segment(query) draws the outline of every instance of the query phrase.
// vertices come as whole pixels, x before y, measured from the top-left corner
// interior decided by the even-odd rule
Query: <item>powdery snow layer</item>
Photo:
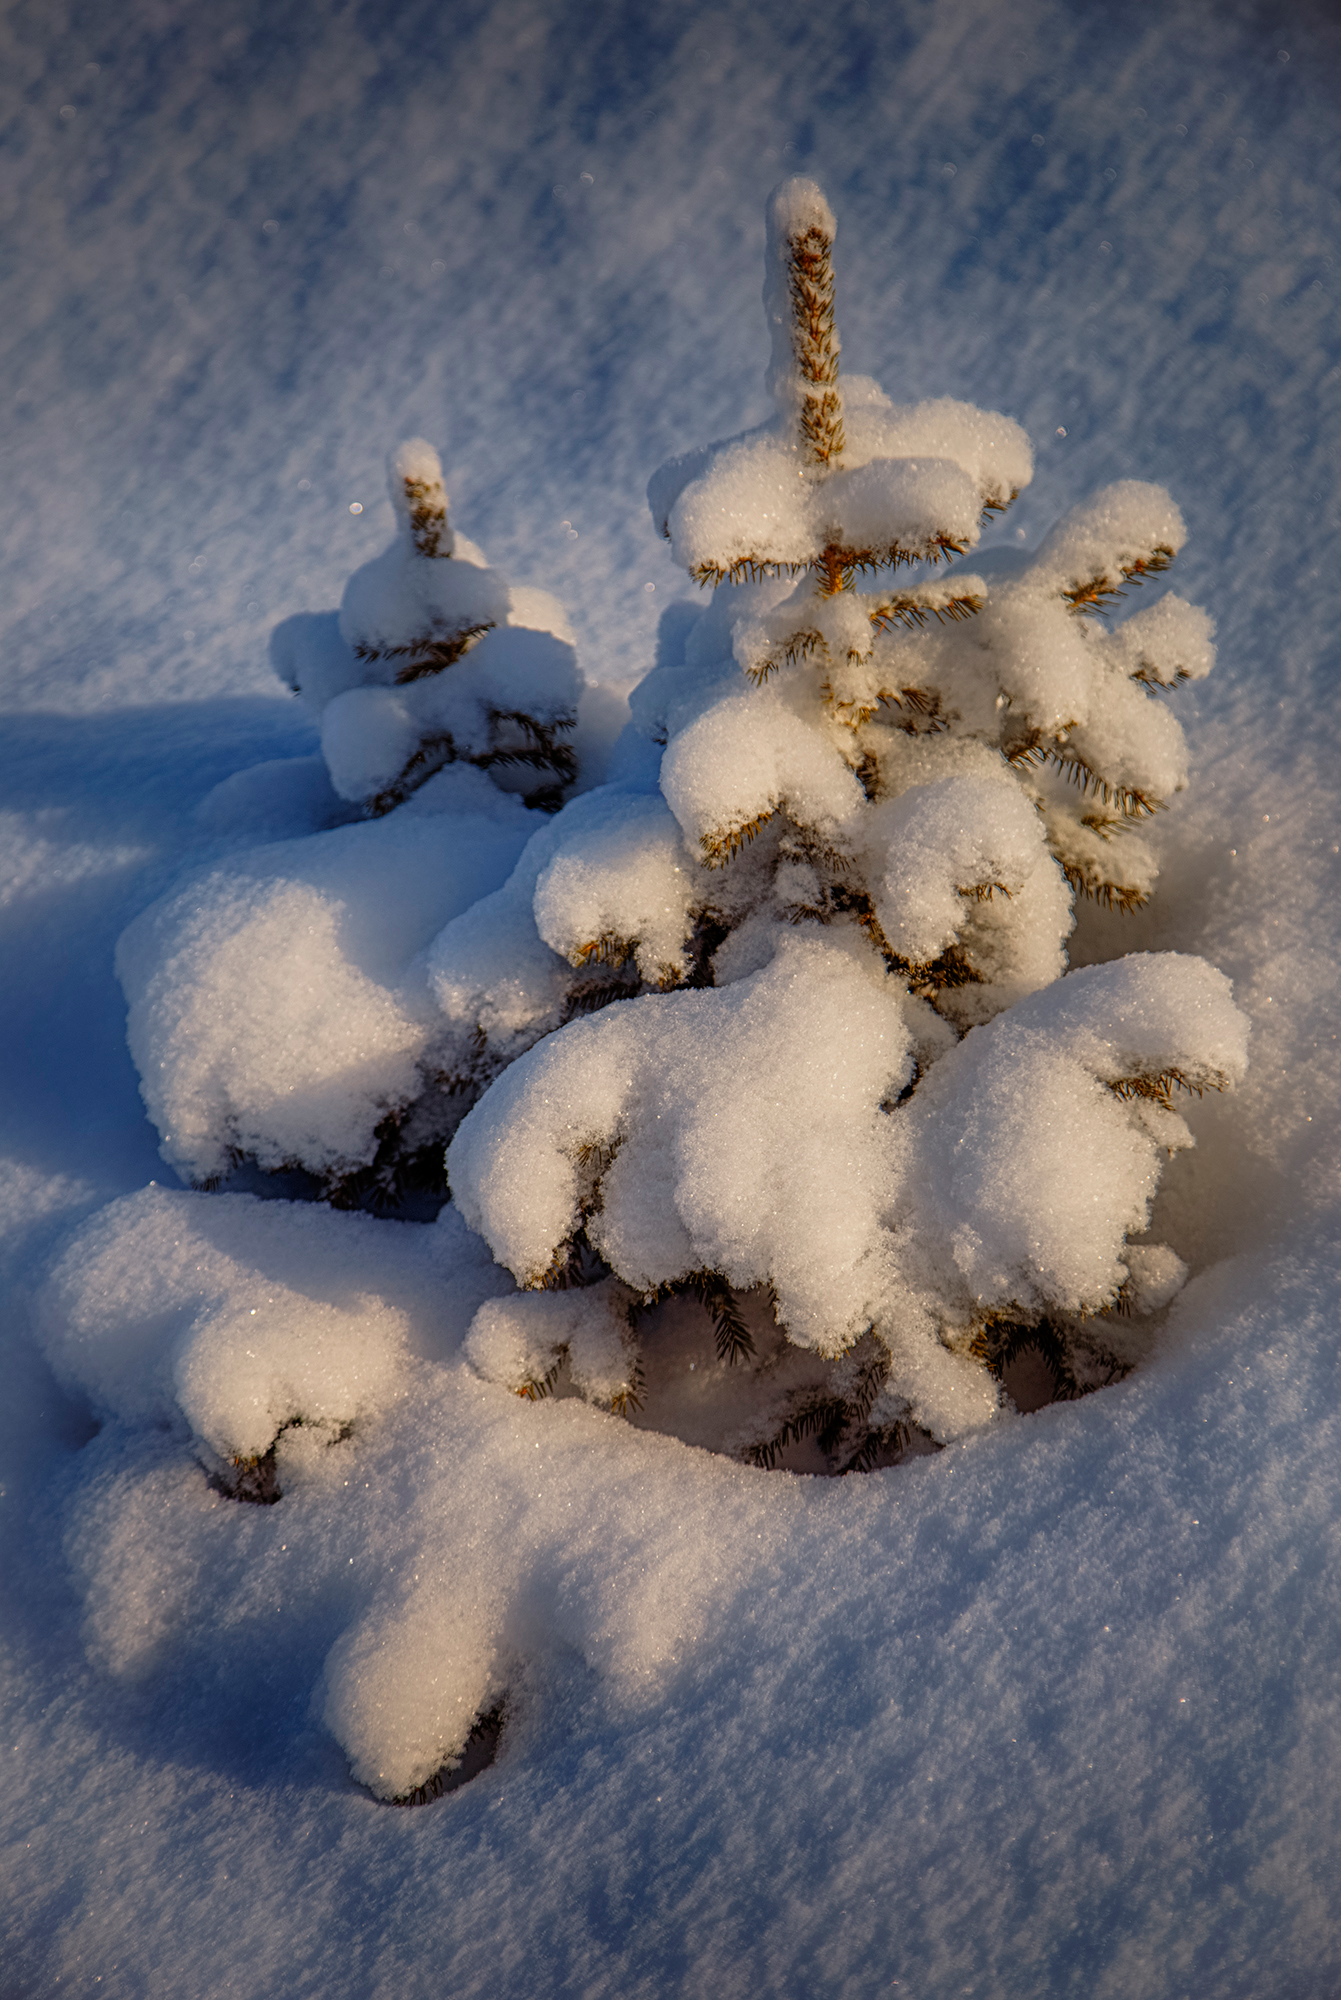
[[[895,1976],[915,1992],[1324,1994],[1341,1974],[1330,1896],[1341,1849],[1333,1664],[1340,1639],[1336,1379],[1341,1259],[1326,1249],[1210,1272],[1180,1303],[1162,1357],[1115,1392],[1049,1411],[907,1468],[829,1484],[753,1472],[571,1403],[524,1404],[452,1359],[470,1299],[449,1281],[427,1342],[424,1255],[402,1253],[405,1225],[324,1217],[322,1228],[397,1239],[364,1267],[390,1278],[426,1352],[405,1364],[412,1394],[291,1469],[292,1486],[272,1509],[222,1500],[174,1436],[112,1425],[78,1453],[49,1448],[33,1469],[48,1497],[30,1532],[51,1565],[12,1632],[9,1907],[31,1991],[113,1975],[113,1990],[167,1992],[207,1960],[210,1989],[363,1992],[628,1993],[878,1991]],[[497,1767],[456,1796],[400,1813],[354,1788],[327,1728],[337,1728],[372,1776],[416,1742],[450,1740],[453,1714],[506,1688],[510,1705]],[[183,1227],[238,1245],[240,1201],[177,1196]],[[71,1906],[66,1857],[73,1846],[100,1870]]]
[[[872,1323],[896,1355],[890,1388],[937,1439],[948,1440],[993,1419],[996,1388],[963,1357],[946,1352],[946,1333],[991,1312],[1097,1312],[1110,1305],[1128,1276],[1123,1238],[1146,1230],[1162,1166],[1193,1137],[1163,1095],[1176,1081],[1193,1093],[1242,1079],[1248,1030],[1223,975],[1196,959],[1138,954],[1055,981],[942,1055],[903,1109],[923,1008],[853,941],[811,927],[785,935],[768,967],[723,989],[644,997],[559,1029],[514,1063],[463,1121],[446,1155],[456,1208],[524,1286],[551,1278],[579,1224],[618,1277],[641,1294],[709,1269],[738,1287],[770,1286],[777,1320],[796,1345],[839,1354]]]
[[[737,564],[803,565],[832,542],[852,550],[901,551],[907,558],[935,556],[940,534],[969,546],[978,540],[984,503],[1003,505],[1029,480],[1033,461],[1023,431],[1009,419],[945,399],[934,405],[896,411],[875,385],[855,378],[869,399],[845,399],[845,429],[849,445],[842,464],[821,481],[808,478],[787,420],[720,447],[700,472],[702,453],[673,463],[648,489],[654,517],[670,541],[675,561],[692,572],[704,565],[728,570]],[[694,474],[676,492],[676,479],[692,466]]]
[[[416,812],[256,850],[184,886],[139,916],[117,945],[117,966],[129,1005],[129,1038],[140,1069],[146,1105],[160,1132],[163,1157],[196,1182],[226,1172],[234,1155],[251,1155],[271,1169],[296,1159],[316,1168],[347,1169],[373,1157],[376,1125],[423,1090],[418,1064],[432,1053],[434,1028],[422,975],[416,978],[412,961],[442,925],[506,878],[539,817],[494,791],[482,774],[468,769],[439,778],[441,810]]]
[[[721,991],[688,992],[615,1005],[546,1039],[509,1069],[464,1122],[449,1152],[448,1170],[459,1211],[524,1285],[543,1277],[578,1222],[583,1156],[606,1151],[599,1208],[588,1225],[591,1241],[629,1284],[646,1291],[701,1269],[720,1270],[738,1286],[774,1283],[780,1316],[798,1342],[834,1352],[855,1337],[872,1316],[880,1290],[878,1213],[892,1175],[893,1137],[878,1110],[883,1097],[897,1095],[912,1067],[911,1037],[898,987],[851,952],[814,935],[790,938],[769,969]]]
[[[296,16],[226,7],[118,19],[115,36],[22,7],[4,25],[14,135],[6,556],[6,782],[0,1246],[10,1287],[0,1405],[5,1977],[22,1992],[865,1993],[1330,1996],[1338,1987],[1337,1444],[1338,1196],[1335,539],[1338,528],[1336,26],[1324,9],[1108,10],[1071,0],[841,13],[816,37],[812,10],[688,6],[646,28],[580,11]],[[528,1408],[451,1359],[490,1284],[457,1298],[431,1355],[417,1349],[415,1230],[342,1218],[396,1248],[366,1262],[420,1397],[411,1434],[364,1423],[355,1513],[319,1483],[335,1462],[313,1425],[284,1433],[296,1472],[277,1508],[241,1507],[209,1489],[175,1391],[170,1433],[92,1426],[24,1334],[27,1298],[82,1216],[162,1172],[126,1050],[114,939],[187,866],[334,825],[342,812],[265,660],[273,620],[326,605],[389,538],[381,452],[414,428],[444,445],[452,494],[510,580],[551,583],[573,606],[589,666],[622,683],[651,663],[657,612],[680,586],[641,497],[651,467],[765,412],[757,291],[762,197],[795,164],[822,180],[843,216],[836,256],[845,357],[909,407],[945,396],[1009,413],[1033,441],[1036,478],[971,559],[993,581],[1083,495],[1128,478],[1168,488],[1191,530],[1173,585],[1216,620],[1217,674],[1178,697],[1192,785],[1150,824],[1159,891],[1132,919],[1081,908],[1073,963],[1133,950],[1200,954],[1227,973],[1254,1029],[1242,1090],[1189,1108],[1198,1145],[1168,1166],[1154,1228],[1197,1272],[1162,1356],[1116,1390],[1009,1425],[924,1463],[834,1486],[748,1472],[568,1401]],[[381,1666],[350,1636],[379,1591],[405,1591],[403,1631],[489,1691],[488,1667],[413,1597],[416,1523],[449,1517],[482,1631],[516,1578],[525,1664],[497,1769],[433,1807],[398,1813],[355,1789],[316,1694],[334,1649],[375,1696]],[[464,1490],[450,1456],[462,1408],[486,1410],[537,1466],[533,1483]],[[1210,643],[1155,588],[1145,653],[1200,676]],[[700,680],[645,691],[674,731],[719,694],[711,647]],[[359,1310],[259,1258],[238,1267],[336,1313]],[[512,1550],[495,1503],[531,1525]],[[594,1500],[589,1439],[612,1481]]]

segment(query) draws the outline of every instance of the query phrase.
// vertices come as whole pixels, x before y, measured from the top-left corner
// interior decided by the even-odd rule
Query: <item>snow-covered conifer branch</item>
[[[607,1279],[585,1288],[529,1294],[485,1303],[474,1316],[466,1342],[466,1357],[478,1373],[526,1401],[541,1401],[553,1395],[566,1366],[573,1385],[591,1401],[624,1416],[639,1408],[643,1376],[629,1324],[627,1289]]]
[[[765,809],[746,820],[737,820],[702,833],[699,838],[701,851],[706,865],[713,868],[724,868],[732,858],[755,840],[758,835],[773,819],[778,808]]]
[[[1174,559],[1175,550],[1158,544],[1147,556],[1135,558],[1115,566],[1121,582],[1115,581],[1111,571],[1092,576],[1063,590],[1062,595],[1075,611],[1106,614],[1114,600],[1125,594],[1125,585],[1140,586],[1148,576],[1157,575],[1168,569]]]
[[[870,1415],[889,1378],[891,1354],[877,1336],[868,1331],[838,1363],[823,1386],[795,1391],[784,1402],[780,1421],[775,1419],[763,1436],[744,1446],[740,1456],[760,1469],[773,1470],[783,1452],[793,1445],[812,1438],[825,1458],[835,1461],[838,1474],[868,1469],[882,1451],[895,1456],[907,1447],[913,1427],[899,1422],[874,1429],[869,1426]]]
[[[1127,786],[1107,780],[1083,758],[1067,750],[1065,736],[1051,742],[1034,741],[1013,749],[1008,753],[1008,762],[1016,769],[1050,765],[1084,796],[1093,794],[1106,805],[1114,805],[1124,817],[1138,820],[1153,815],[1163,802],[1132,786]]]
[[[986,587],[980,578],[956,576],[953,582],[929,582],[909,591],[878,596],[866,608],[870,623],[876,631],[890,631],[897,625],[909,630],[921,630],[930,615],[940,621],[954,621],[972,616],[982,608],[987,596]]]

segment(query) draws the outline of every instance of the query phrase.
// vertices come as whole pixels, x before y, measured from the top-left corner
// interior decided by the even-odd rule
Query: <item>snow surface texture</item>
[[[321,20],[234,9],[51,35],[48,12],[9,16],[19,270],[5,332],[17,428],[10,473],[8,719],[4,906],[8,1145],[0,1250],[14,1283],[5,1413],[6,1976],[22,1991],[177,1992],[187,1985],[319,1992],[847,1992],[1329,1995],[1337,1989],[1336,1434],[1336,740],[1330,550],[1337,530],[1335,25],[1323,13],[947,5],[836,17],[823,39],[777,10],[687,10],[649,31],[553,13]],[[794,159],[820,175],[879,280],[845,285],[844,353],[911,405],[949,393],[1012,412],[1037,445],[1040,476],[971,561],[989,583],[1074,499],[1128,477],[1167,484],[1190,512],[1176,589],[1214,608],[1220,665],[1179,700],[1195,782],[1151,832],[1160,887],[1135,917],[1083,912],[1072,961],[1133,949],[1196,953],[1225,969],[1254,1024],[1252,1068],[1239,1096],[1191,1108],[1199,1145],[1169,1168],[1156,1228],[1196,1270],[1160,1355],[1124,1385],[897,1471],[836,1483],[782,1481],[626,1428],[571,1399],[527,1407],[469,1373],[443,1407],[475,1394],[543,1438],[530,1506],[584,1518],[588,1481],[561,1475],[560,1438],[626,1438],[641,1468],[590,1565],[561,1521],[531,1571],[542,1623],[601,1575],[628,1578],[618,1616],[667,1646],[658,1675],[588,1670],[577,1649],[529,1647],[530,1684],[495,1772],[422,1812],[372,1805],[308,1706],[336,1638],[382,1588],[415,1587],[403,1499],[451,1473],[450,1429],[412,1464],[392,1423],[368,1451],[361,1514],[237,1506],[213,1493],[172,1434],[152,1467],[114,1422],[94,1442],[22,1336],[24,1298],[57,1231],[161,1171],[127,1056],[111,943],[183,867],[339,821],[308,731],[271,699],[263,636],[277,615],[329,602],[390,525],[371,503],[382,441],[416,428],[450,440],[471,516],[510,573],[556,584],[609,679],[641,667],[671,571],[636,520],[648,465],[730,425],[757,379],[757,204]],[[108,1551],[105,1628],[147,1638],[129,1677],[89,1661],[62,1549]]]

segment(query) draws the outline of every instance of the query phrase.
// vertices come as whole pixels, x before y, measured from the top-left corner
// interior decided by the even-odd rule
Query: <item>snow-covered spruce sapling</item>
[[[1109,631],[1097,612],[1176,557],[1186,529],[1166,492],[1127,480],[1064,517],[1030,558],[951,569],[1033,473],[1028,440],[1010,419],[945,399],[899,408],[866,378],[840,379],[828,205],[813,182],[791,180],[769,202],[766,292],[775,415],[757,430],[674,460],[651,479],[649,503],[678,561],[714,598],[700,615],[667,614],[661,659],[630,700],[636,728],[662,750],[656,782],[634,779],[572,802],[530,846],[506,888],[445,928],[426,961],[442,1008],[494,1080],[448,1149],[453,1197],[526,1290],[480,1310],[467,1350],[479,1371],[530,1397],[549,1392],[566,1360],[576,1390],[620,1410],[643,1394],[639,1315],[666,1295],[693,1291],[715,1316],[719,1355],[750,1379],[726,1447],[764,1464],[808,1436],[831,1467],[865,1466],[906,1448],[914,1429],[940,1440],[991,1418],[1012,1356],[1032,1343],[1069,1393],[1123,1373],[1133,1346],[1113,1312],[1144,1314],[1167,1302],[1186,1274],[1173,1250],[1127,1239],[1145,1231],[1163,1160],[1192,1141],[1172,1094],[1225,1086],[1243,1071],[1246,1032],[1222,974],[1187,956],[1138,956],[1063,976],[1076,892],[1129,911],[1148,898],[1156,867],[1139,825],[1187,782],[1183,733],[1155,692],[1211,668],[1211,621],[1171,594]],[[637,998],[559,1027],[562,966],[620,967]],[[860,590],[857,580],[907,569],[908,583]]]
[[[323,752],[336,793],[376,817],[401,804],[436,772],[458,762],[483,770],[534,807],[555,809],[577,774],[576,756],[564,737],[574,728],[580,681],[568,637],[550,629],[557,606],[543,593],[515,590],[451,524],[438,455],[424,439],[404,442],[389,458],[388,483],[399,531],[387,549],[351,576],[339,614],[299,614],[277,627],[271,646],[276,667],[319,719]]]
[[[420,439],[393,451],[387,471],[397,530],[388,548],[350,577],[340,610],[285,619],[272,638],[274,665],[320,726],[324,761],[266,766],[220,788],[230,827],[250,825],[269,784],[291,824],[300,777],[314,801],[312,834],[236,853],[146,910],[121,939],[117,963],[130,1006],[129,1037],[166,1159],[192,1184],[214,1187],[248,1161],[269,1173],[303,1171],[316,1191],[340,1203],[401,1201],[411,1189],[442,1197],[442,1146],[478,1087],[460,1074],[425,983],[418,955],[446,921],[506,880],[520,852],[578,778],[578,755],[570,740],[584,688],[564,610],[547,592],[511,585],[451,523],[437,453]]]

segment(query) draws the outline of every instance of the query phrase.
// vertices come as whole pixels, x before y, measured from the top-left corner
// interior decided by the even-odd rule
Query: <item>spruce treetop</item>
[[[799,178],[784,182],[769,201],[764,301],[772,345],[766,380],[777,414],[755,431],[687,454],[660,469],[648,490],[654,518],[681,565],[701,584],[806,573],[820,594],[830,596],[850,585],[854,574],[961,553],[976,541],[983,512],[1003,508],[1032,477],[1032,457],[1026,436],[1011,420],[947,399],[897,410],[874,382],[857,376],[841,384],[831,251],[837,225],[816,184]]]

